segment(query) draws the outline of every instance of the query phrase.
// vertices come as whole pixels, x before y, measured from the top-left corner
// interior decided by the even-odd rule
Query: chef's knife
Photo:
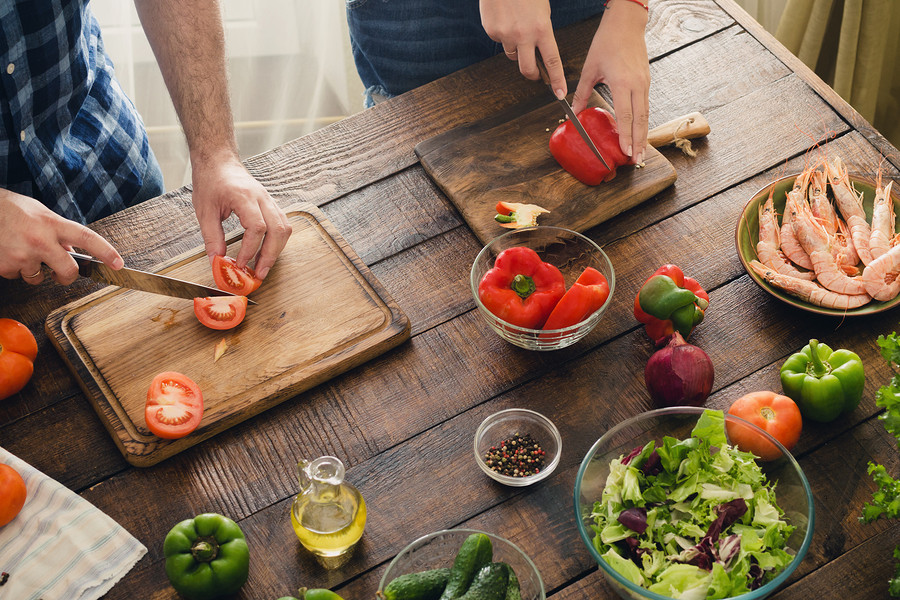
[[[135,290],[188,299],[199,297],[222,296],[237,296],[229,292],[165,276],[124,267],[118,270],[114,270],[103,263],[87,255],[74,252],[69,252],[79,266],[79,276],[90,278],[100,282]],[[248,299],[248,303],[257,304],[252,300]]]
[[[606,169],[611,169],[578,119],[565,97],[557,98],[556,93],[551,84],[548,72],[539,54],[536,53],[536,62],[543,82],[548,85],[552,95],[562,106],[566,114],[582,138],[591,150],[601,162]]]

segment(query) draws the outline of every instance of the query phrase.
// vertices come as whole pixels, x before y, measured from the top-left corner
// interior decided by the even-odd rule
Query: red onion
[[[680,333],[675,332],[664,341],[665,345],[651,356],[645,368],[645,382],[652,398],[658,406],[700,406],[710,394],[714,378],[713,364],[707,354],[700,348],[685,342]]]

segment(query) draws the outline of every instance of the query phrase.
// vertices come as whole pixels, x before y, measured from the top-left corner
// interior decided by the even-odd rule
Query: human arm
[[[502,44],[507,57],[518,62],[520,72],[529,79],[536,80],[541,77],[536,62],[536,50],[538,51],[549,75],[551,86],[559,99],[567,95],[567,85],[560,55],[553,33],[549,0],[480,0],[480,9],[482,24],[487,35],[495,41]]]
[[[585,108],[596,83],[605,83],[610,89],[619,132],[621,149],[636,164],[642,163],[646,145],[649,117],[649,88],[650,84],[649,63],[645,39],[645,30],[648,19],[647,11],[639,4],[631,0],[610,0],[590,46],[573,99],[573,109],[576,114]]]
[[[257,276],[264,278],[287,242],[292,230],[286,216],[259,182],[252,177],[241,162],[235,137],[225,67],[224,34],[218,2],[186,2],[182,0],[134,0],[141,22],[156,57],[185,133],[191,157],[194,206],[208,256],[225,255],[226,247],[222,222],[234,212],[245,230],[237,261],[242,267],[256,257],[255,268]]]
[[[66,251],[76,248],[80,249],[115,269],[119,269],[124,265],[124,261],[112,245],[100,235],[83,225],[61,217],[35,199],[0,188],[0,276],[7,279],[21,278],[27,283],[37,285],[45,279],[41,264],[48,266],[52,271],[51,277],[60,284],[69,285],[78,278],[78,265]]]

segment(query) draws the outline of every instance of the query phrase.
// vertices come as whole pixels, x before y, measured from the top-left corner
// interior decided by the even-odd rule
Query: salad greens
[[[727,444],[724,413],[705,409],[687,440],[665,436],[660,444],[652,441],[612,461],[601,500],[595,502],[592,513],[595,548],[611,566],[625,578],[656,593],[674,598],[694,599],[731,597],[758,588],[787,566],[794,557],[786,550],[786,541],[795,529],[784,520],[784,513],[775,502],[774,483],[768,482],[751,453],[741,451]]]

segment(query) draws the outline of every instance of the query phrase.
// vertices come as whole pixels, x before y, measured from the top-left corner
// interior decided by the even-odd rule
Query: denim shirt
[[[0,0],[0,187],[37,199],[63,217],[82,223],[88,223],[131,205],[141,189],[150,163],[156,165],[141,118],[115,78],[113,64],[105,53],[98,23],[87,6],[87,0]]]

